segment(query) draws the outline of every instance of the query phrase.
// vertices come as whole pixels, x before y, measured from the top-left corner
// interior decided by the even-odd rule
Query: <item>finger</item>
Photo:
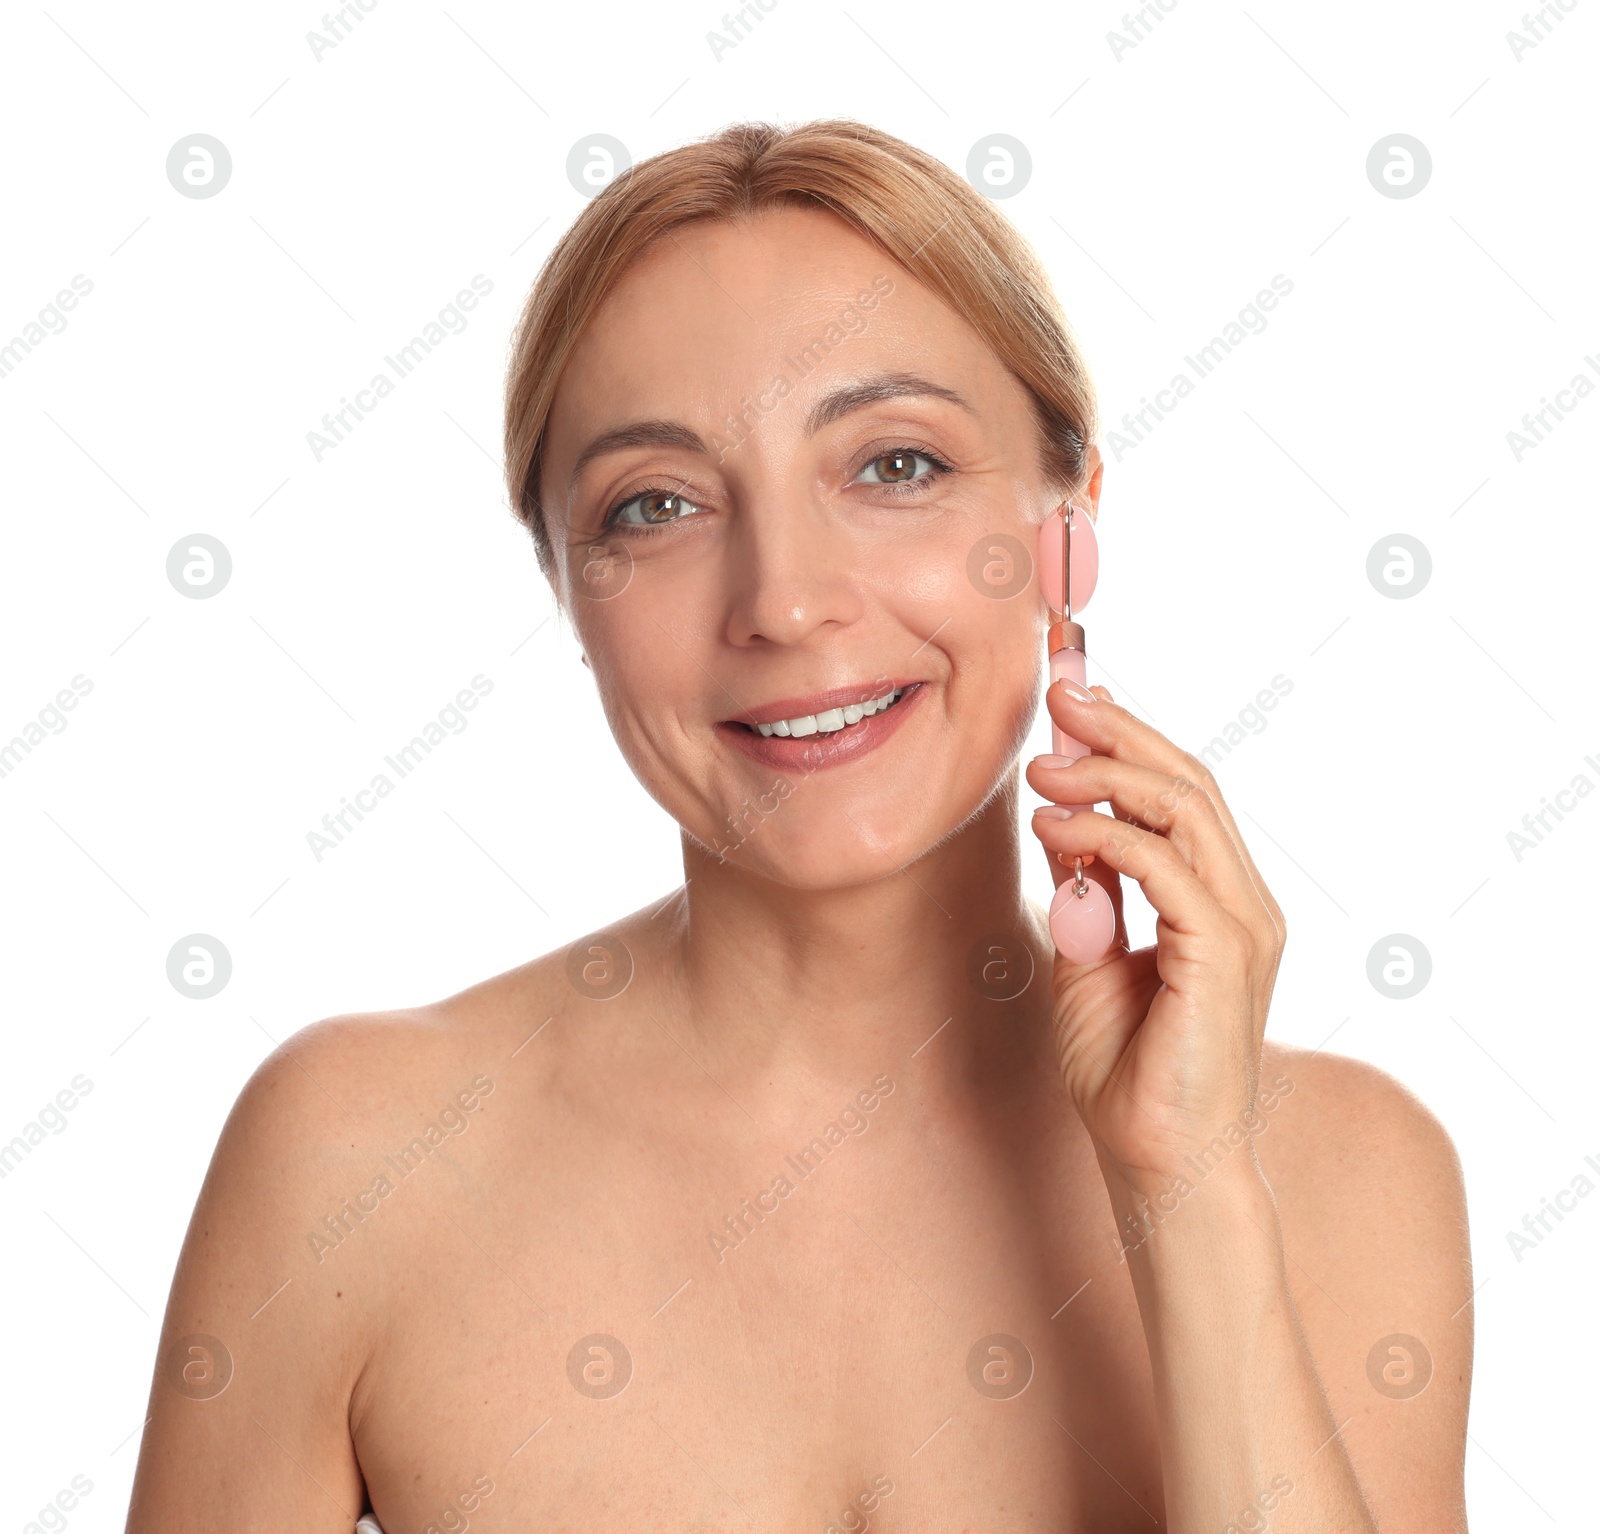
[[[1059,681],[1046,688],[1046,704],[1052,718],[1066,733],[1097,752],[1124,760],[1135,760],[1196,783],[1211,800],[1251,884],[1261,915],[1253,920],[1265,920],[1281,940],[1285,929],[1282,913],[1252,857],[1211,771],[1200,759],[1180,749],[1164,735],[1106,697],[1089,702],[1081,701]]]
[[[1027,772],[1030,787],[1060,805],[1112,804],[1134,827],[1165,835],[1196,872],[1218,902],[1246,926],[1257,919],[1261,908],[1257,893],[1212,800],[1192,780],[1106,755],[1095,754],[1079,758],[1070,766],[1051,765],[1048,757],[1029,762]]]
[[[1235,920],[1223,909],[1195,872],[1165,836],[1139,830],[1102,813],[1078,810],[1067,819],[1035,818],[1034,830],[1049,852],[1064,855],[1067,861],[1092,850],[1110,870],[1135,880],[1160,918],[1177,936],[1229,944],[1244,936]]]

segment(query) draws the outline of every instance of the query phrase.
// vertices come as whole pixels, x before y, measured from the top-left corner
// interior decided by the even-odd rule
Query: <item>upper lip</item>
[[[813,694],[784,698],[758,706],[734,716],[735,720],[753,726],[812,716],[825,711],[853,704],[864,704],[918,684],[918,679],[896,679],[890,678],[848,685]]]

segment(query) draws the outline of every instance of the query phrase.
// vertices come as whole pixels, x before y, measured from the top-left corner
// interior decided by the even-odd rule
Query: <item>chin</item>
[[[895,874],[937,841],[937,837],[911,851],[866,839],[846,823],[844,829],[827,836],[772,836],[764,839],[760,833],[730,851],[723,843],[727,862],[780,886],[808,893],[847,889],[874,883]]]
[[[971,753],[963,763],[945,762],[927,771],[877,776],[850,785],[823,772],[796,782],[782,800],[748,801],[707,846],[713,857],[785,887],[812,892],[855,887],[893,877],[960,832],[990,801],[1004,779],[1015,757],[997,758],[983,771],[975,772]]]

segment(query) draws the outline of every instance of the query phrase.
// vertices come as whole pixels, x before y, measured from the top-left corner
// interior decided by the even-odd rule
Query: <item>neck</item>
[[[1042,920],[1021,892],[1015,770],[982,810],[958,831],[905,868],[870,883],[828,890],[798,890],[718,859],[685,837],[686,890],[664,939],[674,950],[675,1012],[698,1046],[696,1054],[740,1076],[789,1074],[845,1085],[915,1068],[924,1082],[944,1082],[970,1096],[973,1082],[996,1069],[1001,1017],[1029,1031],[1047,1012],[1050,947]]]

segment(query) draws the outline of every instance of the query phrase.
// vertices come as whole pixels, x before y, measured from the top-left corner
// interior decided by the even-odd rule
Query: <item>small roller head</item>
[[[1098,552],[1093,520],[1083,508],[1071,508],[1070,558],[1071,576],[1070,604],[1064,604],[1064,529],[1067,521],[1061,512],[1054,512],[1041,524],[1039,534],[1039,566],[1041,590],[1051,611],[1066,616],[1074,615],[1086,606],[1095,588],[1098,575]]]

